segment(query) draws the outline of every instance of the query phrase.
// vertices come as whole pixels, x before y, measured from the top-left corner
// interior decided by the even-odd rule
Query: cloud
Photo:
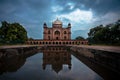
[[[97,16],[96,18],[93,18],[91,22],[93,23],[90,23],[95,25],[96,25],[96,26],[101,24],[105,25],[115,22],[120,19],[120,14],[119,16],[120,12],[116,13],[112,12],[109,12],[107,13],[106,14],[101,16]],[[95,27],[95,26],[94,25],[94,27]]]
[[[97,16],[98,15],[104,15],[109,12],[116,12],[114,13],[118,12],[119,9],[120,11],[120,5],[119,7],[120,1],[120,0],[96,0],[95,4],[92,6],[91,5],[92,11],[93,9]],[[89,5],[88,7],[90,7]]]
[[[75,4],[70,2],[65,5],[68,6],[69,9],[72,10],[75,6]]]
[[[86,10],[81,10],[78,8],[76,9],[71,12],[63,14],[58,14],[54,16],[53,21],[58,17],[63,23],[63,27],[65,27],[69,24],[67,23],[71,23],[72,27],[71,31],[72,29],[72,31],[79,30],[86,30],[84,29],[88,30],[88,27],[92,25],[89,25],[89,22],[90,24],[93,18],[93,14],[91,10],[85,11]]]
[[[59,6],[52,6],[52,11],[55,12],[62,11],[63,9],[63,7]]]
[[[91,20],[93,16],[91,11],[86,11],[78,9],[77,9],[72,12],[67,14],[63,14],[59,15],[60,18],[64,18],[68,19],[72,22],[79,23],[82,21],[83,22],[90,22],[90,20]]]
[[[0,0],[0,21],[7,20],[5,21],[12,22],[18,22],[23,25],[27,29],[29,36],[31,36],[34,38],[38,38],[42,36],[42,32],[41,29],[44,22],[45,22],[49,25],[47,26],[51,26],[51,24],[57,17],[63,22],[64,26],[68,24],[70,22],[72,26],[72,31],[79,30],[87,30],[100,24],[105,24],[114,22],[118,19],[120,19],[120,0],[50,0],[52,1],[46,0],[8,0]],[[78,34],[76,33],[75,33],[76,35]]]

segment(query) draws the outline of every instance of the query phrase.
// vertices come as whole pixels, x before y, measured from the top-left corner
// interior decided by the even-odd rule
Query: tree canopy
[[[0,31],[0,43],[9,43],[7,44],[12,43],[12,44],[15,43],[24,43],[27,39],[27,32],[24,28],[23,26],[18,23],[9,23],[5,21],[1,22],[2,26],[1,24]]]
[[[90,43],[93,43],[98,44],[96,43],[101,44],[111,44],[120,45],[120,20],[119,20],[116,22],[111,24],[105,25],[107,26],[100,25],[91,29],[90,30],[88,34],[88,39]]]
[[[76,40],[85,40],[84,37],[80,36],[79,36],[74,39]]]

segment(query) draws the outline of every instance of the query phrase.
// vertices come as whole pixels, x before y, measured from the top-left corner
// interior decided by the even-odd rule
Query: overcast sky
[[[52,26],[52,22],[56,20],[58,17],[63,23],[64,27],[66,27],[68,24],[70,22],[72,26],[72,38],[73,38],[80,35],[80,36],[87,37],[87,33],[89,30],[89,29],[98,25],[103,24],[105,25],[116,21],[119,19],[120,19],[120,0],[0,0],[0,21],[5,21],[3,20],[10,22],[17,22],[24,26],[28,33],[28,36],[37,39],[42,39],[43,28],[43,24],[45,21],[50,28]]]

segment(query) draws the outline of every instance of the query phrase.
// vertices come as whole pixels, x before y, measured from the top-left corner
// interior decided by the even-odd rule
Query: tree
[[[99,25],[99,26],[92,28],[91,28],[89,33],[88,34],[89,37],[94,37],[94,36],[97,32],[98,31],[102,29],[103,29],[103,25]]]
[[[79,36],[74,39],[76,40],[86,40],[81,36]]]
[[[120,45],[120,20],[117,21],[117,22],[110,24],[107,25],[103,27],[102,25],[95,27],[89,30],[91,31],[88,33],[89,38],[88,36],[88,39],[90,43],[101,44],[111,44]]]
[[[112,43],[116,43],[120,44],[120,20],[118,20],[111,28],[111,34],[112,34],[110,38],[111,38],[112,42]]]
[[[35,40],[31,37],[29,38],[27,39],[29,40]]]
[[[88,34],[88,38],[87,38],[89,42],[90,43],[94,43],[98,42],[98,37],[96,37],[97,35],[95,34],[99,34],[100,36],[99,31],[103,29],[103,25],[99,25],[99,26],[92,28],[91,28],[89,33]]]
[[[4,22],[3,20],[2,25],[0,28],[0,42],[5,43],[24,43],[27,39],[27,32],[24,28],[23,26],[18,23],[11,23],[11,24],[5,21]]]

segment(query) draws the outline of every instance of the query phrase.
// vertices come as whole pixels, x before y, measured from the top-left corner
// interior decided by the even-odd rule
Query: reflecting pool
[[[0,52],[1,56],[0,57],[0,80],[105,80],[101,77],[103,76],[98,75],[96,72],[91,69],[79,59],[74,55],[74,53],[69,50],[66,49],[68,48],[62,47],[43,47],[41,48],[20,49],[13,49],[1,50]]]

